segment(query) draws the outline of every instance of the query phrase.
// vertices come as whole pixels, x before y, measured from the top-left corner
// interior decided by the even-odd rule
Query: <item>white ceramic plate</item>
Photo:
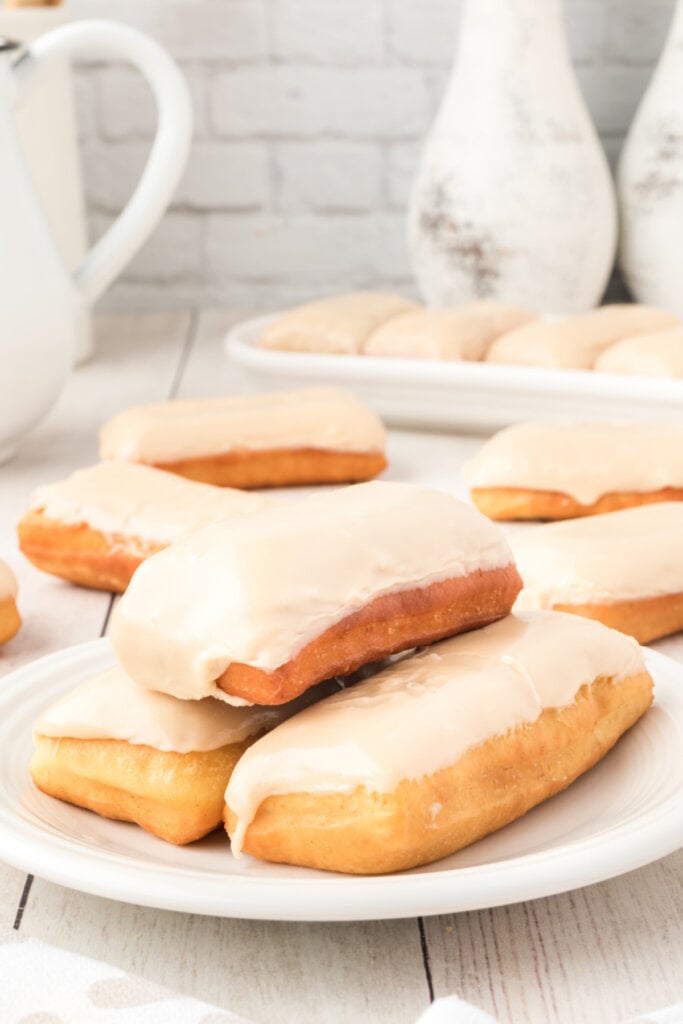
[[[477,363],[281,352],[259,348],[257,343],[265,326],[280,314],[273,314],[243,322],[232,329],[225,340],[229,357],[244,370],[255,387],[281,388],[302,385],[338,385],[351,389],[376,410],[388,423],[398,425],[490,431],[524,419],[605,418],[636,420],[679,420],[683,413],[683,381],[606,374],[572,370],[558,370]]]
[[[114,660],[108,640],[99,640],[45,658],[3,679],[0,697],[0,859],[59,884],[117,900],[168,909],[220,916],[278,920],[351,920],[408,917],[485,908],[551,895],[619,875],[670,853],[683,844],[683,667],[660,654],[648,652],[648,664],[656,680],[656,705],[598,766],[561,794],[498,833],[435,865],[391,876],[359,878],[260,863],[248,857],[233,860],[225,837],[220,833],[188,848],[175,848],[131,825],[108,821],[45,796],[34,788],[26,771],[31,752],[31,727],[41,709],[86,677],[109,666]]]

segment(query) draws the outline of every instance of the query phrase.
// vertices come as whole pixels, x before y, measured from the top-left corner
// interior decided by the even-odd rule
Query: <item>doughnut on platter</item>
[[[242,322],[229,332],[224,343],[229,357],[243,372],[251,385],[260,388],[290,388],[297,385],[336,386],[348,388],[368,403],[388,424],[397,425],[491,431],[521,420],[542,419],[590,418],[662,421],[680,418],[683,405],[683,380],[598,373],[572,369],[555,369],[474,362],[455,362],[269,350],[258,346],[265,328],[282,314],[272,314]]]

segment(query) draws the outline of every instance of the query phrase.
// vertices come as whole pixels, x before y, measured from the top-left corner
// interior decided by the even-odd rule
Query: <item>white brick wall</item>
[[[204,303],[268,308],[328,291],[373,284],[409,289],[410,273],[404,243],[404,210],[422,143],[447,78],[456,38],[460,0],[117,0],[67,0],[75,17],[117,17],[154,35],[174,54],[188,77],[195,107],[196,137],[191,162],[164,223],[107,298],[106,305],[150,308]],[[567,30],[578,76],[612,163],[615,158],[662,45],[675,0],[564,0]],[[139,78],[126,67],[91,64],[78,70],[77,80],[89,212],[94,234],[110,221],[130,193],[145,157],[154,122],[152,102]]]
[[[383,202],[383,165],[381,151],[374,141],[362,142],[343,140],[281,142],[274,146],[274,204],[279,211],[310,211],[318,213],[371,211],[381,209]]]

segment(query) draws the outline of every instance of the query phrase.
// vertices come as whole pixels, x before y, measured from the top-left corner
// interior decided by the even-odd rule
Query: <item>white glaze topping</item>
[[[470,488],[513,488],[549,491],[567,494],[582,504],[591,504],[604,494],[616,492],[647,492],[669,487],[683,487],[683,423],[577,423],[531,423],[511,426],[494,435],[463,467],[463,477]]]
[[[416,304],[397,295],[377,292],[358,292],[324,299],[289,310],[284,313],[265,329],[259,343],[263,347],[271,349],[342,354],[356,354],[360,351],[365,341],[376,328],[392,318],[417,308]]]
[[[271,500],[263,495],[199,483],[147,466],[124,462],[106,461],[74,473],[65,480],[39,489],[33,495],[31,509],[59,522],[72,525],[84,523],[103,534],[125,536],[163,544],[171,543],[190,530],[218,521],[253,512],[269,504]]]
[[[181,701],[171,696],[146,689],[133,682],[120,667],[114,667],[87,681],[47,708],[34,725],[34,734],[57,738],[122,740],[135,745],[144,745],[163,751],[183,753],[212,750],[239,743],[260,732],[268,731],[311,702],[314,696],[332,693],[337,687],[332,683],[313,690],[304,703],[301,699],[278,707],[233,707],[209,697],[196,701]]]
[[[547,322],[537,321],[510,332],[493,343],[486,357],[487,361],[499,363],[582,369],[591,369],[599,355],[609,346],[626,337],[667,328],[679,324],[678,318],[671,313],[651,307],[634,304],[606,306],[559,321]]]
[[[517,599],[516,609],[549,608],[556,604],[612,603],[633,598],[644,598],[683,592],[683,501],[648,505],[605,514],[532,527],[515,534],[510,541],[525,588]]]
[[[403,779],[419,779],[456,763],[468,749],[538,717],[544,708],[570,705],[580,688],[601,676],[614,677],[615,681],[644,671],[642,652],[634,640],[593,621],[553,612],[534,612],[508,617],[488,627],[446,640],[395,664],[369,680],[333,696],[302,713],[256,743],[239,762],[226,790],[226,803],[237,816],[239,825],[232,839],[234,852],[239,852],[245,831],[267,796],[289,793],[348,793],[360,786],[374,792],[391,792]]]
[[[501,530],[474,509],[445,493],[403,483],[374,482],[316,494],[297,502],[266,509],[229,524],[216,524],[196,532],[146,561],[139,569],[113,616],[112,641],[123,666],[138,683],[183,697],[225,696],[214,682],[233,661],[271,671],[290,660],[303,646],[340,620],[381,595],[511,564],[511,552]]]
[[[7,564],[0,558],[0,601],[4,601],[10,599],[16,599],[18,591],[17,582],[13,572]]]
[[[596,362],[595,369],[600,372],[649,376],[683,377],[683,328],[679,327],[623,339],[607,349]]]
[[[492,341],[504,333],[535,319],[533,314],[519,307],[488,301],[481,301],[447,309],[419,310],[393,319],[373,333],[362,350],[365,355],[417,358],[432,360],[481,360]]]
[[[302,448],[351,452],[384,451],[385,431],[380,419],[351,393],[333,388],[317,388],[273,393],[172,401],[137,407],[124,411],[103,425],[100,435],[100,454],[102,458],[163,464],[183,459],[240,451],[278,450]]]

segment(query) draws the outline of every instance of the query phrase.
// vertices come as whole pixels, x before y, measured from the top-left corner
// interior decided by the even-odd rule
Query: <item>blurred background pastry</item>
[[[279,315],[263,332],[260,339],[260,345],[268,349],[335,354],[357,354],[361,352],[367,339],[381,325],[398,316],[418,308],[415,303],[398,295],[376,292],[355,292],[314,301],[289,310]]]
[[[481,360],[494,340],[509,331],[535,319],[534,314],[520,307],[493,302],[477,302],[447,309],[418,310],[392,319],[373,333],[363,347],[363,354],[371,356],[387,356],[441,360]]]
[[[600,355],[595,364],[595,370],[599,372],[658,377],[683,377],[683,327],[674,327],[668,330],[663,330],[624,339],[611,346]]]
[[[610,346],[621,339],[680,325],[678,317],[664,310],[633,304],[604,306],[586,313],[551,322],[537,321],[526,325],[498,339],[487,352],[486,361],[496,363],[571,369],[592,369],[600,355]]]

